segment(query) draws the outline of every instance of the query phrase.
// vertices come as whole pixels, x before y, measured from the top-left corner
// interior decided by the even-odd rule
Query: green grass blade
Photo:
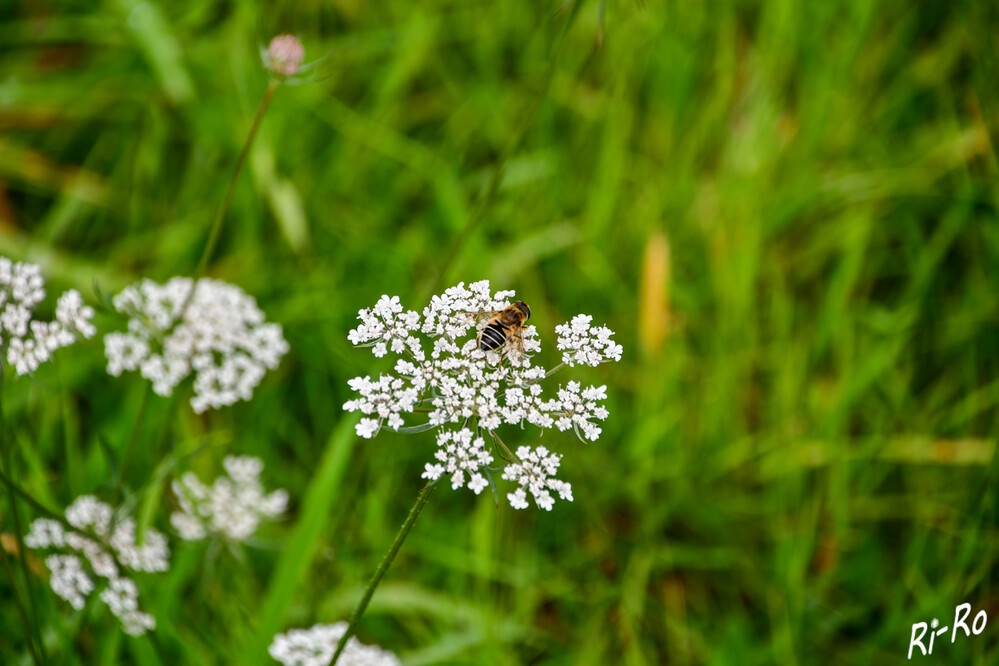
[[[356,438],[354,431],[356,418],[344,418],[330,436],[323,456],[316,469],[302,505],[297,524],[280,556],[259,613],[256,629],[251,640],[246,642],[244,652],[236,663],[247,664],[268,663],[267,648],[275,633],[283,629],[282,622],[295,594],[304,580],[315,553],[317,544],[330,514],[330,508],[338,499]]]

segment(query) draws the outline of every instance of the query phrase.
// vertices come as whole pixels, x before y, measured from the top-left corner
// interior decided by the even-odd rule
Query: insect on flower
[[[509,345],[508,349],[516,349],[522,356],[524,352],[523,343],[523,329],[524,325],[531,315],[530,307],[523,301],[518,301],[501,310],[474,313],[470,313],[480,320],[489,316],[489,322],[479,332],[477,339],[477,349],[484,351],[494,351]]]
[[[524,301],[513,301],[514,291],[493,292],[487,279],[466,286],[463,282],[433,297],[422,312],[405,309],[399,297],[383,295],[373,307],[358,311],[359,324],[347,337],[356,346],[370,347],[375,358],[398,355],[392,371],[355,377],[347,382],[357,396],[344,404],[345,411],[362,413],[355,432],[366,440],[375,437],[384,425],[398,432],[418,433],[440,427],[433,461],[427,464],[421,478],[435,481],[447,473],[454,489],[467,487],[477,495],[490,485],[499,460],[508,462],[502,478],[520,487],[507,497],[514,508],[526,508],[530,494],[539,508],[551,511],[555,496],[572,502],[571,485],[556,478],[562,456],[543,447],[520,446],[515,455],[496,432],[505,425],[574,432],[583,441],[597,441],[602,431],[599,422],[608,418],[606,386],[587,386],[572,380],[546,393],[542,382],[563,368],[621,360],[622,347],[613,341],[613,331],[604,326],[593,327],[591,315],[581,314],[556,328],[562,363],[549,370],[533,361],[542,349],[535,327],[526,323],[532,311]],[[426,422],[407,426],[404,415],[426,412]]]

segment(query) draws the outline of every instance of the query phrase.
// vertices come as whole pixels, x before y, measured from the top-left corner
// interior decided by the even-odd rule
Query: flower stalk
[[[195,279],[184,302],[179,310],[175,319],[178,321],[182,319],[194,295],[198,279],[204,275],[218,243],[222,227],[235,190],[235,187],[262,120],[280,83],[279,79],[271,78],[257,111],[227,187],[224,197],[214,219],[209,236],[195,271]]]
[[[500,446],[507,455],[507,461],[516,461],[517,459],[507,446],[495,431],[490,430],[489,433],[494,441]]]
[[[367,607],[378,585],[394,559],[436,486],[439,481],[434,481],[426,486],[420,493],[417,500],[396,536],[394,541],[373,575],[352,614],[347,628],[340,639],[329,666],[334,666],[345,648],[349,639],[356,632],[356,626]]]

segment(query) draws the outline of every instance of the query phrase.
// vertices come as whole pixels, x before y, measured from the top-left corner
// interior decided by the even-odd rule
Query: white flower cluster
[[[276,635],[269,648],[270,655],[285,666],[327,666],[331,661],[337,645],[347,628],[347,622],[340,622],[332,625],[318,624],[308,629],[293,629],[285,633]],[[344,666],[399,666],[401,663],[395,655],[376,646],[364,645],[351,636],[338,660],[338,664]]]
[[[606,398],[606,386],[589,386],[583,389],[579,382],[569,381],[565,387],[558,390],[559,400],[563,410],[555,424],[561,432],[572,428],[580,439],[596,441],[603,430],[590,420],[594,419],[605,420],[609,413],[602,403]]]
[[[147,280],[127,287],[113,299],[114,309],[129,316],[128,331],[105,335],[105,349],[110,375],[119,376],[125,371],[139,370],[159,395],[168,396],[185,377],[194,372],[194,395],[190,402],[196,413],[250,399],[253,391],[268,369],[275,369],[288,348],[279,324],[267,323],[255,300],[236,286],[206,278],[198,280],[192,297],[192,279],[176,277],[163,285]]]
[[[594,367],[603,362],[612,361],[620,361],[623,350],[622,346],[610,339],[613,333],[607,326],[591,327],[592,315],[578,314],[568,323],[556,326],[557,340],[557,349],[563,351],[562,362],[571,367],[580,364]]]
[[[55,350],[73,344],[79,337],[90,338],[97,332],[91,321],[95,311],[85,304],[76,289],[64,292],[57,301],[54,321],[44,322],[33,318],[33,310],[45,297],[44,283],[39,266],[21,262],[16,263],[5,257],[0,257],[0,344],[5,348],[7,360],[19,376],[30,373],[50,358]]]
[[[404,309],[398,297],[382,296],[374,307],[359,311],[360,325],[347,335],[354,345],[372,347],[375,357],[398,354],[393,373],[353,378],[348,384],[359,396],[343,405],[346,411],[359,411],[363,416],[355,429],[360,437],[373,438],[384,425],[396,431],[404,426],[403,414],[427,405],[429,427],[457,424],[459,432],[441,432],[434,463],[428,463],[422,477],[435,480],[444,474],[451,474],[454,489],[468,485],[477,495],[489,483],[480,471],[493,461],[483,442],[464,427],[472,419],[477,427],[492,432],[504,424],[573,430],[581,439],[597,440],[602,430],[595,422],[607,419],[606,386],[583,387],[577,382],[569,382],[552,400],[545,397],[541,383],[550,373],[532,363],[532,356],[542,348],[533,326],[524,326],[519,344],[512,341],[494,352],[479,351],[475,333],[487,326],[493,313],[510,306],[514,291],[491,292],[488,280],[465,286],[463,282],[434,297],[422,313]],[[620,359],[623,349],[610,338],[613,334],[607,327],[591,328],[592,316],[578,315],[569,323],[559,326],[558,350],[563,351],[563,365],[591,364]],[[526,494],[510,494],[512,506],[526,507]],[[551,501],[532,491],[539,506],[550,508]],[[572,499],[567,485],[547,486]]]
[[[248,456],[227,456],[223,463],[226,474],[217,478],[211,487],[206,486],[191,472],[184,474],[180,480],[173,481],[172,486],[182,510],[171,514],[171,523],[183,539],[191,541],[204,539],[211,535],[217,535],[233,541],[244,541],[253,535],[262,519],[278,517],[285,512],[288,502],[288,494],[283,488],[266,495],[259,478],[264,465],[259,458]]]
[[[137,585],[124,574],[128,571],[145,572],[162,572],[169,568],[169,552],[165,537],[153,528],[146,528],[141,545],[137,544],[136,526],[131,518],[114,521],[112,507],[93,496],[80,496],[66,510],[66,520],[73,529],[66,529],[60,521],[42,518],[33,521],[24,543],[32,549],[50,549],[62,551],[48,556],[45,562],[51,573],[50,584],[54,592],[77,610],[82,609],[86,599],[96,588],[94,577],[104,579],[106,585],[99,596],[120,620],[126,633],[140,635],[155,627],[155,618],[139,609]]]
[[[469,474],[468,487],[478,495],[488,485],[488,481],[478,470],[492,463],[494,458],[485,448],[484,441],[482,437],[473,438],[473,433],[467,429],[462,429],[456,432],[442,430],[437,436],[438,447],[435,457],[439,462],[433,464],[427,463],[423,477],[434,481],[446,473],[451,475],[452,488],[457,489],[465,486],[465,473]]]
[[[360,394],[361,398],[347,402],[344,407],[348,411],[360,411],[365,414],[377,415],[378,419],[373,418],[363,419],[356,428],[359,435],[366,438],[372,438],[380,428],[382,419],[386,419],[390,428],[397,429],[404,424],[400,412],[412,412],[419,401],[419,389],[400,378],[389,375],[383,375],[375,382],[369,376],[354,378],[348,381],[349,387]]]
[[[561,461],[561,456],[550,452],[543,446],[532,449],[526,446],[520,446],[517,451],[517,455],[521,462],[509,464],[504,468],[502,478],[516,482],[520,487],[514,492],[507,495],[510,505],[517,509],[523,509],[529,507],[526,493],[530,492],[539,508],[550,512],[555,502],[548,489],[556,491],[560,498],[569,501],[573,501],[571,484],[554,478]]]

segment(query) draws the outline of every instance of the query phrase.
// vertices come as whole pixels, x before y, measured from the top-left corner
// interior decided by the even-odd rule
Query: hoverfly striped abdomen
[[[491,318],[489,322],[479,333],[477,349],[484,351],[492,351],[500,349],[509,343],[520,348],[522,354],[522,332],[524,324],[530,317],[530,307],[522,301],[517,301],[503,310],[487,313]]]
[[[498,349],[507,342],[508,336],[506,327],[495,321],[488,324],[480,333],[478,348],[483,351],[490,351]]]

